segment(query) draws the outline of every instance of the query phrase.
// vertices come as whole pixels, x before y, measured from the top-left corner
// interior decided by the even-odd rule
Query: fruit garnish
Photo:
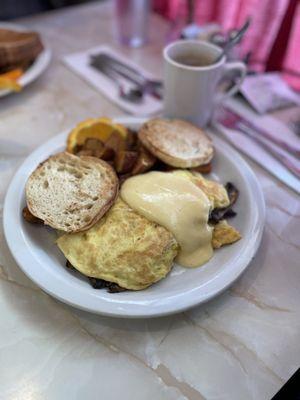
[[[85,143],[87,139],[96,139],[100,141],[105,144],[110,142],[112,138],[118,137],[120,142],[124,142],[125,147],[125,141],[127,134],[127,129],[121,125],[114,123],[111,119],[107,118],[95,118],[86,120],[78,124],[70,133],[67,140],[67,151],[73,153],[76,147],[81,146]]]

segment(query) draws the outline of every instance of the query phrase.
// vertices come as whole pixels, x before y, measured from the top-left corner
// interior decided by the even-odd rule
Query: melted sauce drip
[[[148,173],[129,178],[124,183],[121,189],[121,197],[129,206],[149,220],[155,222],[169,230],[175,237],[180,246],[180,250],[176,260],[181,265],[187,267],[196,267],[202,265],[212,257],[213,251],[211,243],[212,237],[212,228],[208,225],[208,221],[210,208],[210,203],[207,197],[200,188],[190,181],[181,176],[170,173],[154,172]]]

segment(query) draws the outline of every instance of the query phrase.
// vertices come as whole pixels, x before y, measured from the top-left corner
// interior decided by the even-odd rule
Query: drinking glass
[[[142,46],[147,42],[148,24],[150,5],[150,0],[115,0],[116,18],[116,22],[117,34],[120,42],[125,45],[136,48]]]

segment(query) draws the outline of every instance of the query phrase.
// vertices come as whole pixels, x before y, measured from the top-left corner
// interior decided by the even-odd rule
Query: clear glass
[[[116,23],[117,35],[120,42],[125,45],[132,47],[139,47],[143,45],[147,42],[148,36],[148,25],[150,6],[150,0],[115,0],[116,18]]]

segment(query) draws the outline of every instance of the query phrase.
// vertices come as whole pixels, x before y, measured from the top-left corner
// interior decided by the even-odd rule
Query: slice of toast
[[[42,163],[37,168],[30,176],[26,184],[26,198],[29,211],[35,216],[43,220],[45,224],[62,231],[69,232],[77,232],[87,230],[99,220],[109,209],[112,205],[118,193],[118,179],[112,167],[104,161],[93,157],[84,156],[80,157],[70,154],[66,152],[62,152],[52,156]]]
[[[185,121],[179,120],[174,120],[154,119],[144,123],[138,133],[139,139],[146,148],[155,156],[170,166],[181,168],[190,168],[195,167],[209,163],[213,157],[214,151],[211,139],[207,136],[203,130]]]
[[[21,32],[5,29],[0,29],[0,69],[4,68],[9,69],[13,66],[14,67],[18,66],[19,67],[30,64],[38,55],[43,49],[39,34],[35,32]]]

